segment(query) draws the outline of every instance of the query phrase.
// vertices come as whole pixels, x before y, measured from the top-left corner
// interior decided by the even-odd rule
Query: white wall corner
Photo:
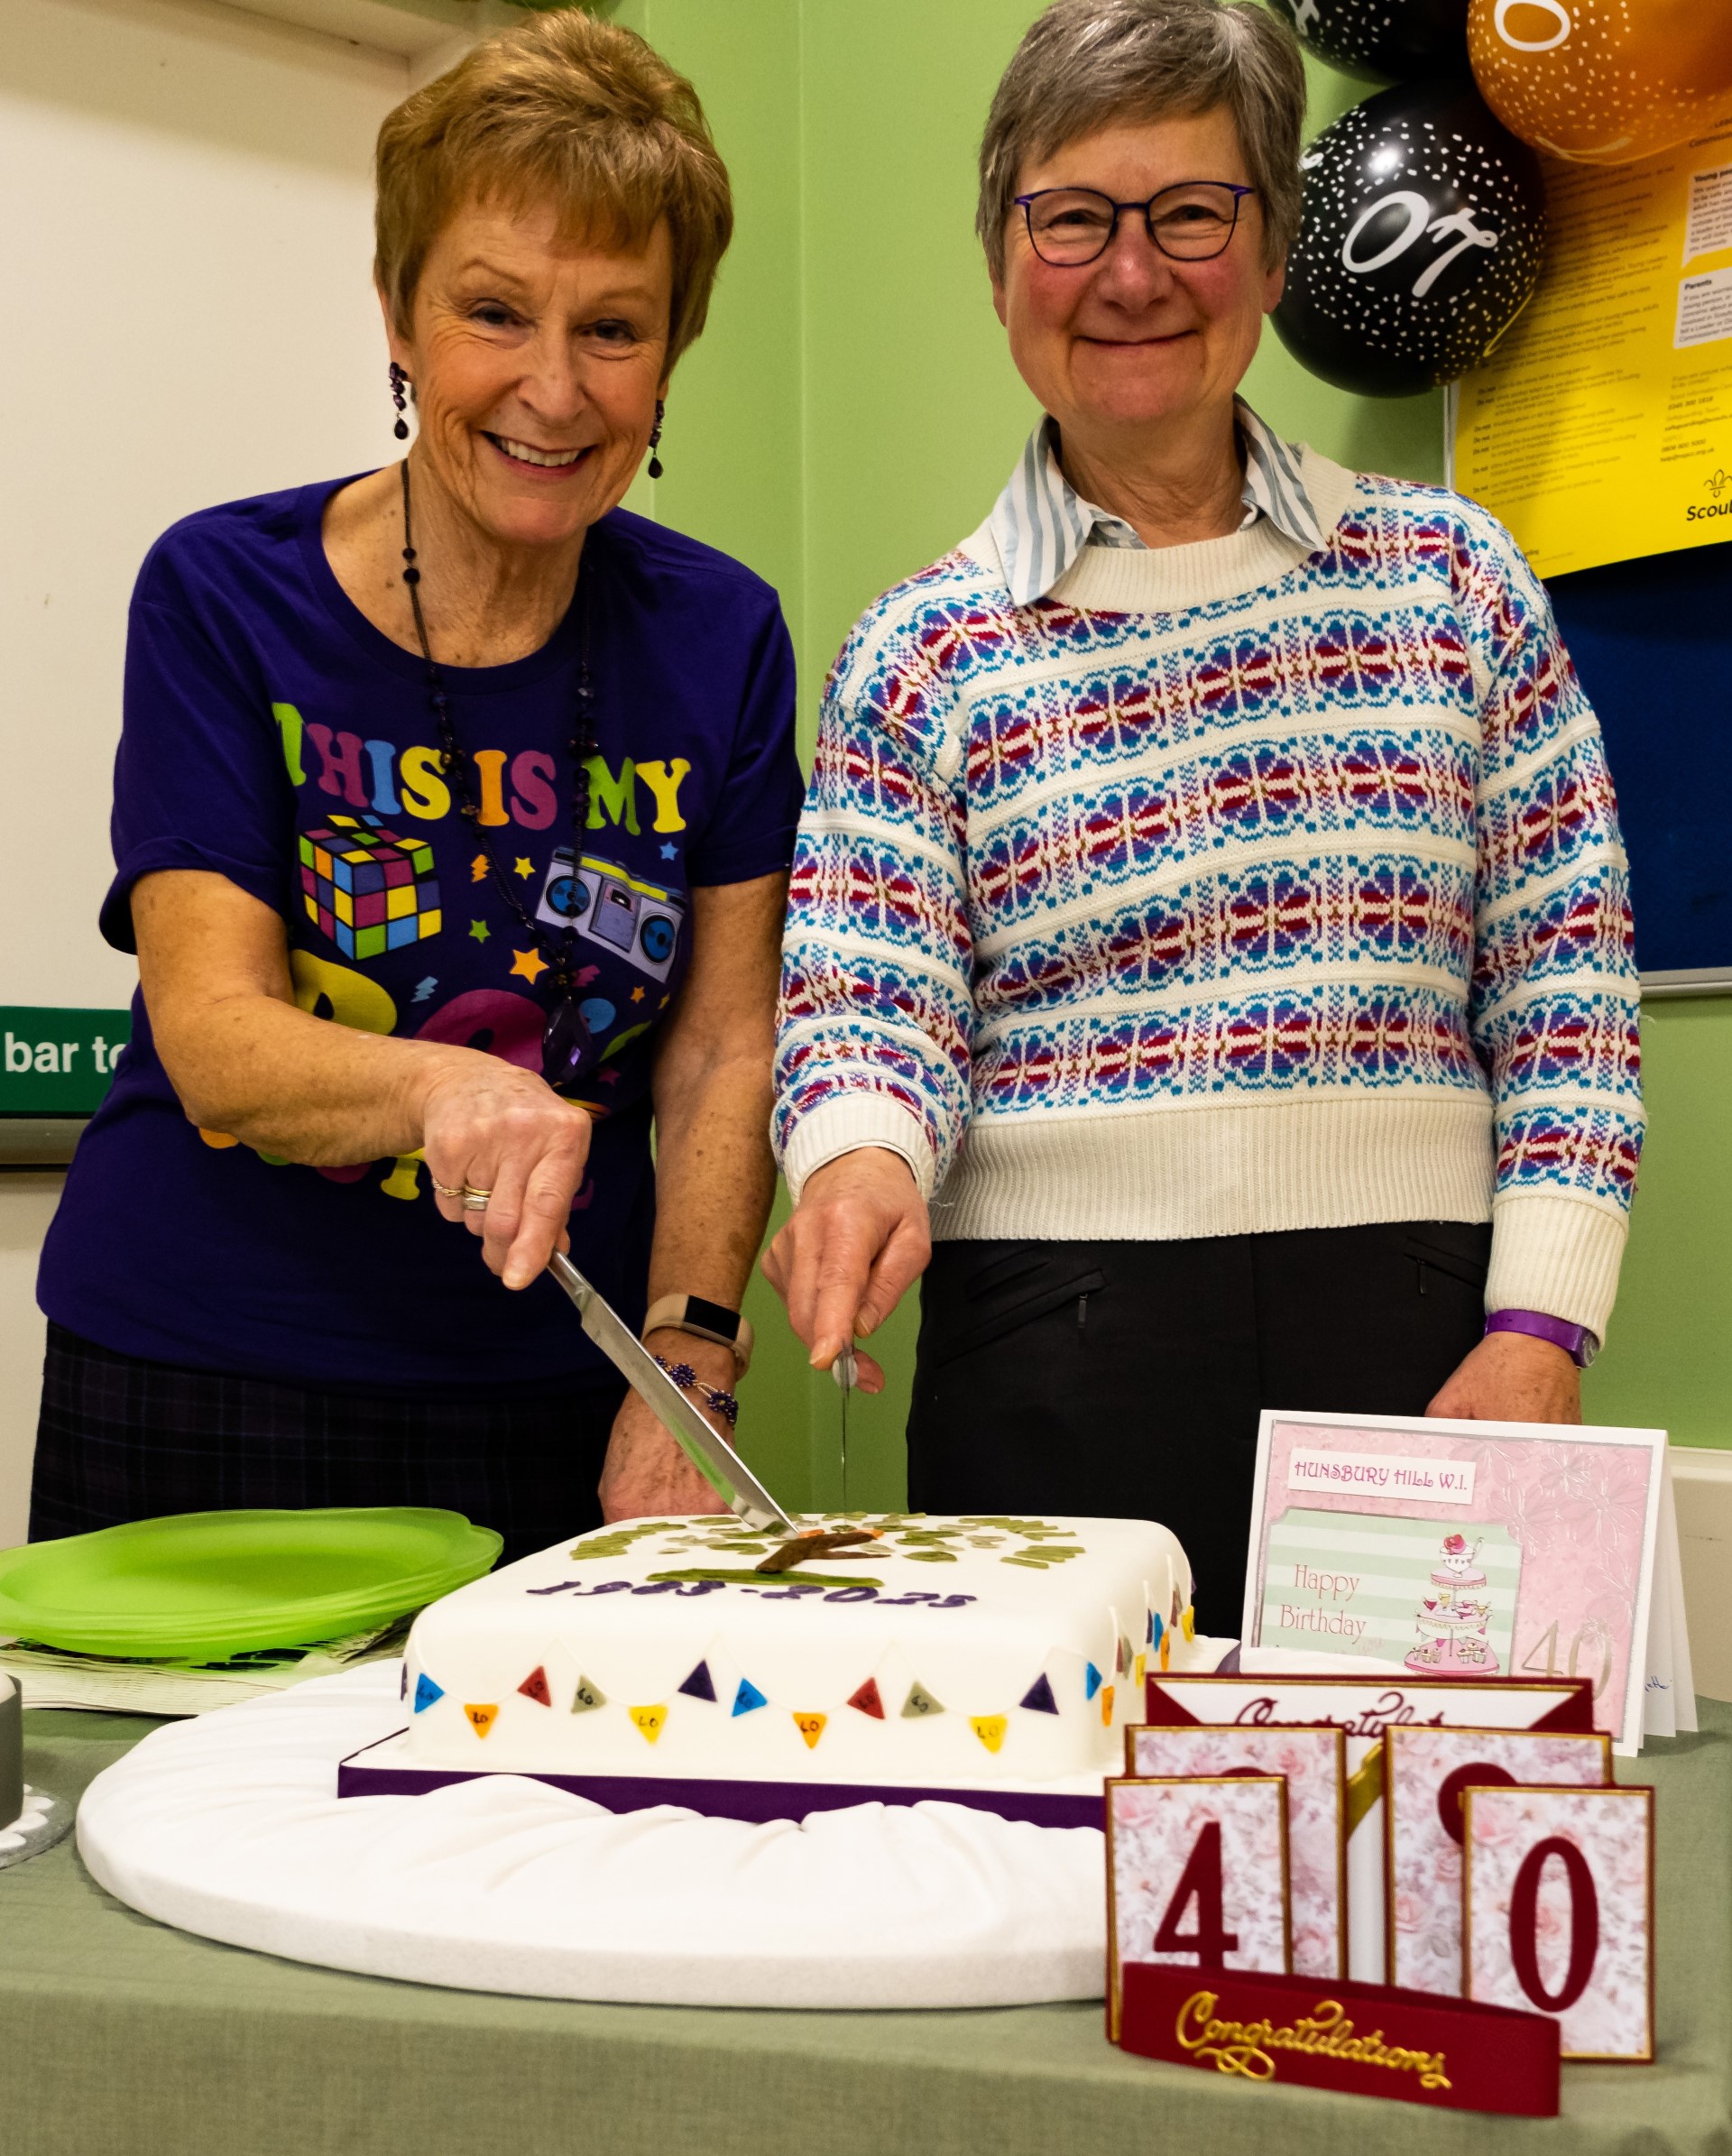
[[[1675,1496],[1691,1654],[1698,1693],[1718,1700],[1732,1700],[1732,1451],[1708,1448],[1672,1446],[1668,1449]]]

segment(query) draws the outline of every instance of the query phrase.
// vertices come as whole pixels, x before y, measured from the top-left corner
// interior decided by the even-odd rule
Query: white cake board
[[[134,1909],[173,1927],[293,1960],[451,1987],[582,2000],[806,2009],[964,2007],[1100,1997],[1105,1951],[1103,1838],[1099,1829],[1040,1828],[952,1803],[870,1804],[757,1826],[666,1807],[616,1815],[537,1780],[501,1774],[413,1796],[336,1797],[336,1762],[401,1727],[400,1664],[391,1661],[160,1728],[90,1783],[78,1812],[78,1847],[97,1883]]]

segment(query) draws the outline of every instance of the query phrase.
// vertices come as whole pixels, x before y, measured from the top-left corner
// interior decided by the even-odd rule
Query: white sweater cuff
[[[923,1200],[930,1199],[935,1175],[932,1144],[923,1123],[888,1094],[865,1091],[851,1091],[825,1101],[797,1121],[786,1145],[781,1164],[792,1202],[797,1205],[806,1181],[821,1167],[851,1151],[879,1147],[895,1152],[907,1161]]]
[[[1487,1312],[1511,1309],[1534,1310],[1586,1328],[1603,1341],[1614,1304],[1628,1221],[1623,1212],[1581,1200],[1542,1193],[1509,1193],[1494,1199],[1492,1255],[1486,1291]]]

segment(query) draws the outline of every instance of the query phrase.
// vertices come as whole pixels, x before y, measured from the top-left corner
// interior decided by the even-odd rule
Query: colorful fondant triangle
[[[413,1711],[419,1714],[446,1695],[443,1689],[424,1672],[418,1674],[413,1702]]]
[[[521,1694],[545,1707],[551,1708],[551,1696],[544,1666],[539,1664],[517,1688]]]
[[[485,1738],[497,1718],[499,1710],[497,1703],[465,1703],[464,1709],[465,1714],[479,1738]]]
[[[700,1661],[677,1689],[681,1694],[714,1703],[717,1697],[706,1661]]]
[[[903,1718],[917,1718],[944,1712],[944,1705],[918,1681],[914,1681],[900,1711]]]
[[[815,1748],[829,1718],[824,1713],[794,1711],[793,1718],[808,1749]]]
[[[655,1744],[658,1740],[668,1711],[666,1703],[630,1707],[628,1711],[631,1720],[649,1743]]]
[[[1060,1711],[1048,1678],[1043,1671],[1018,1703],[1023,1709],[1055,1716]]]
[[[742,1678],[739,1682],[731,1711],[733,1718],[765,1707],[768,1703],[767,1697],[749,1681]]]
[[[1101,1672],[1092,1661],[1086,1665],[1085,1677],[1085,1700],[1092,1700],[1101,1688],[1103,1681]]]
[[[970,1717],[972,1731],[990,1753],[997,1754],[1000,1748],[1009,1725],[1005,1715]]]
[[[1110,1727],[1112,1717],[1115,1689],[1112,1685],[1104,1685],[1101,1690],[1101,1716],[1103,1726]]]
[[[595,1709],[606,1705],[606,1695],[585,1676],[580,1674],[572,1702],[571,1712],[578,1713]]]
[[[881,1720],[885,1718],[883,1704],[875,1679],[869,1676],[848,1699],[846,1704],[869,1717]]]

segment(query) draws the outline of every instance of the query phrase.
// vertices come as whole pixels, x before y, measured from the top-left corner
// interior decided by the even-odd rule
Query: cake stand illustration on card
[[[1405,1655],[1405,1666],[1415,1671],[1454,1675],[1493,1676],[1500,1664],[1488,1638],[1490,1609],[1487,1575],[1479,1566],[1479,1542],[1470,1546],[1459,1532],[1443,1538],[1440,1565],[1431,1572],[1429,1589],[1415,1616],[1420,1643]]]

